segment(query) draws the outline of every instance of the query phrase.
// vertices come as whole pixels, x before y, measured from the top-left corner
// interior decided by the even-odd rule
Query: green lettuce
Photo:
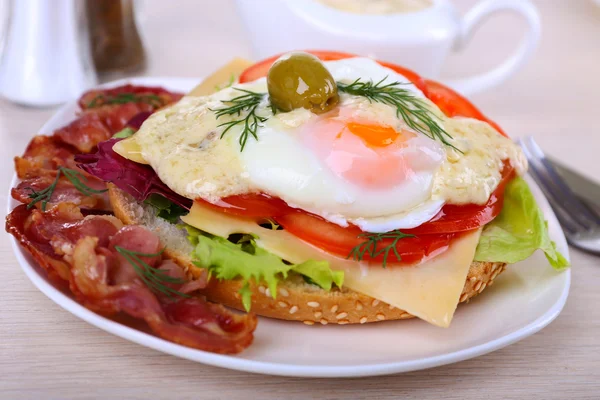
[[[156,215],[161,218],[171,223],[177,223],[180,217],[187,214],[188,210],[172,202],[166,198],[161,195],[153,193],[144,201],[144,203],[153,206],[156,210]]]
[[[188,239],[195,247],[192,255],[195,265],[203,268],[207,268],[210,274],[220,280],[226,280],[241,279],[243,283],[240,293],[244,307],[249,312],[251,304],[251,291],[249,287],[249,281],[264,282],[267,286],[272,296],[276,298],[278,282],[287,277],[289,272],[293,271],[307,277],[315,284],[328,291],[331,290],[333,283],[341,288],[345,274],[341,271],[332,271],[326,261],[318,261],[310,260],[297,265],[286,263],[280,258],[257,246],[254,235],[237,235],[235,243],[222,237],[211,235],[191,227],[187,226]]]
[[[559,271],[569,266],[569,262],[558,251],[555,244],[549,236],[547,223],[528,185],[522,178],[518,177],[510,182],[506,187],[504,197],[504,204],[501,212],[495,219],[484,228],[475,255],[475,261],[482,261],[515,263],[531,256],[536,250],[541,249],[552,266]]]

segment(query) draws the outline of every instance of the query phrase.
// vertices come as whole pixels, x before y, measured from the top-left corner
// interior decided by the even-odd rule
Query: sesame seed
[[[357,301],[356,304],[356,310],[362,310],[363,308],[363,307],[362,303]]]
[[[314,321],[306,320],[302,322],[305,324],[308,325],[314,325]]]
[[[481,286],[480,290],[479,288],[479,293],[480,293],[486,288],[487,284],[485,283],[484,282]]]
[[[289,296],[289,292],[284,288],[280,288],[279,291],[279,292],[282,296],[287,297]]]
[[[359,322],[362,324],[366,323],[368,319],[367,318],[366,316],[363,316],[360,320]]]
[[[463,302],[467,299],[468,293],[463,293],[460,298],[459,301],[462,302]]]
[[[379,313],[376,316],[377,320],[381,320],[379,321],[385,320],[385,316],[383,314]]]
[[[293,314],[298,311],[298,307],[294,305],[295,306],[293,306],[289,309],[289,313],[292,314]]]
[[[389,310],[394,310],[395,308],[396,307],[390,304],[389,306]]]
[[[266,287],[265,294],[267,297],[272,297],[270,291],[270,290],[271,289],[267,288]]]
[[[314,313],[314,317],[317,319],[318,319],[322,316],[322,312],[318,311]]]
[[[481,287],[483,283],[484,282],[480,281],[475,285],[474,290],[475,291],[479,291],[479,290]]]
[[[263,286],[259,286],[258,289],[259,292],[263,294],[265,293],[265,287]]]
[[[341,320],[337,322],[339,325],[344,325],[349,323],[349,320]]]
[[[497,277],[500,272],[500,270],[496,270],[498,271],[495,271],[492,275],[490,279],[492,281]]]
[[[333,305],[335,306],[332,306],[330,311],[333,313],[335,313],[338,309],[339,308],[338,305]]]
[[[307,303],[308,306],[314,308],[320,307],[320,304],[319,303],[314,301],[311,301]]]
[[[344,318],[348,316],[348,313],[346,312],[342,312],[336,315],[336,319],[339,319],[337,320]]]
[[[474,282],[475,282],[477,278],[474,276],[472,277],[471,278],[470,276],[469,281]]]
[[[320,322],[322,325],[327,325],[328,323],[329,322],[325,319],[321,319]]]
[[[380,301],[378,299],[374,299],[371,305],[374,307],[377,307],[375,306],[379,305]]]
[[[280,301],[279,300],[278,305],[283,308],[284,308],[288,307],[288,304],[286,302]]]
[[[405,312],[401,314],[400,317],[400,318],[404,319],[412,317],[411,316],[411,314],[407,312]]]

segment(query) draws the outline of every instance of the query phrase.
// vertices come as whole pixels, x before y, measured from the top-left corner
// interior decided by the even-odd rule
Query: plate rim
[[[438,355],[406,361],[375,363],[348,366],[328,365],[296,365],[247,359],[233,355],[222,355],[195,349],[177,344],[127,326],[95,313],[80,304],[53,286],[28,259],[28,255],[12,235],[4,233],[10,237],[12,249],[22,270],[35,287],[51,300],[65,310],[88,323],[106,332],[148,348],[192,361],[218,367],[254,373],[282,376],[321,378],[343,377],[348,378],[385,375],[425,369],[454,363],[483,355],[505,347],[536,333],[551,323],[562,311],[567,301],[571,282],[571,269],[561,272],[564,281],[561,294],[551,307],[533,321],[514,331],[492,340],[478,345]],[[156,84],[165,86],[164,81],[178,82],[184,85],[200,81],[194,78],[160,77],[132,77],[105,83],[97,87],[108,87],[125,83]],[[73,105],[76,101],[71,101],[58,108],[39,131],[44,132],[44,127]],[[7,205],[7,213],[12,212],[15,202],[9,194],[19,178],[14,174],[10,184]]]

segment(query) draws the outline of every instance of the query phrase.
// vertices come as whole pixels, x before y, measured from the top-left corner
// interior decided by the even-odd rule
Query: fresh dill
[[[368,255],[371,260],[383,254],[383,260],[382,265],[385,269],[391,251],[399,262],[401,261],[401,257],[396,247],[399,240],[406,238],[414,237],[414,235],[404,233],[398,230],[394,230],[386,233],[362,233],[357,236],[360,238],[365,238],[365,241],[353,248],[347,258],[351,258],[357,261],[362,261],[365,255]],[[392,239],[391,243],[381,248],[378,247],[384,239]]]
[[[169,297],[177,296],[184,297],[191,297],[188,295],[180,292],[167,285],[170,284],[175,284],[180,285],[185,283],[186,281],[182,279],[169,276],[163,271],[157,268],[152,267],[142,260],[141,257],[158,257],[163,253],[164,249],[157,253],[150,254],[133,251],[119,246],[115,246],[115,250],[120,254],[133,266],[135,271],[143,282],[155,293],[161,293]]]
[[[28,210],[41,201],[42,207],[42,211],[46,212],[46,207],[52,196],[58,184],[61,174],[65,176],[73,185],[76,189],[86,196],[103,193],[107,191],[107,189],[99,190],[93,189],[81,181],[88,179],[79,171],[63,167],[60,167],[57,171],[56,177],[52,184],[46,188],[38,192],[32,188],[28,188],[32,191],[29,196],[32,200],[27,206]]]
[[[410,128],[444,144],[462,153],[462,152],[447,140],[453,137],[437,122],[438,118],[428,107],[426,102],[416,96],[410,91],[401,87],[404,84],[400,82],[384,83],[387,77],[374,84],[373,81],[361,81],[360,78],[349,84],[337,82],[338,91],[367,98],[371,102],[376,102],[386,104],[396,108],[397,117],[401,117]]]
[[[147,95],[131,93],[119,93],[112,96],[111,95],[99,94],[87,104],[87,108],[93,108],[105,105],[117,104],[136,103],[145,103],[157,108],[162,107],[164,104],[163,100],[158,96],[153,94],[147,94]]]
[[[213,110],[216,114],[217,119],[224,116],[230,116],[239,117],[227,122],[219,124],[218,127],[225,127],[219,138],[223,138],[226,133],[232,128],[238,125],[243,124],[242,132],[239,138],[239,142],[242,152],[250,135],[258,140],[257,132],[259,127],[269,118],[257,115],[257,110],[262,101],[268,95],[265,93],[259,93],[239,88],[232,88],[244,94],[242,94],[229,100],[223,100],[225,107]]]

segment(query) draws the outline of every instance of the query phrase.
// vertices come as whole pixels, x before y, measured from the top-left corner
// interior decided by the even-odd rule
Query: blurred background
[[[473,102],[514,137],[533,134],[549,154],[563,159],[579,171],[589,173],[589,166],[580,159],[592,160],[594,149],[584,146],[575,151],[564,152],[569,137],[579,140],[600,135],[595,115],[600,104],[597,93],[600,88],[600,6],[596,0],[533,0],[541,21],[541,38],[531,56],[507,79],[497,86],[469,95]],[[106,68],[99,59],[95,60],[98,67],[111,71],[97,73],[99,82],[136,75],[189,77],[200,79],[235,57],[255,59],[261,44],[252,41],[247,29],[251,25],[271,24],[282,39],[296,35],[284,21],[271,18],[268,10],[287,0],[240,0],[253,5],[267,4],[261,21],[245,21],[235,0],[178,0],[174,1],[152,0],[88,0],[74,1],[80,7],[86,3],[88,17],[106,21],[121,20],[125,27],[121,33],[132,38],[129,67]],[[492,16],[478,27],[460,52],[451,52],[440,67],[438,79],[445,80],[465,77],[491,69],[514,52],[528,28],[522,17],[512,12],[500,12]],[[6,129],[1,138],[31,137],[44,121],[54,112],[55,108],[27,108],[3,98],[0,102],[0,125]],[[450,0],[458,14],[463,16],[481,1],[473,0]],[[64,22],[64,10],[55,10],[56,5],[67,0],[45,1],[56,13],[45,17],[52,28],[52,17]],[[8,0],[0,0],[0,12],[4,33],[11,26],[5,22],[11,11]],[[44,62],[58,65],[55,74],[63,73],[70,63],[68,59],[61,60],[54,57]],[[100,6],[111,3],[117,4],[125,15],[114,16]],[[4,79],[14,83],[17,72],[6,73],[6,68],[1,68],[5,73]],[[400,51],[395,62],[411,66],[410,56],[403,62],[403,55]],[[2,51],[2,63],[6,64],[8,44],[5,39]],[[23,143],[16,139],[13,154],[22,152]],[[97,33],[98,23],[88,22],[89,31]],[[82,41],[87,32],[77,30],[78,40]],[[415,30],[425,31],[432,28],[420,24]],[[19,0],[12,3],[22,5],[35,0]],[[127,18],[133,18],[136,25],[131,29]],[[313,46],[318,47],[318,35]],[[267,43],[277,38],[262,41]]]

